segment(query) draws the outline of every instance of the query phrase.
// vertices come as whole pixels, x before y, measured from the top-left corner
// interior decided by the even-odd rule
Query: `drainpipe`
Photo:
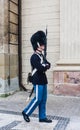
[[[10,11],[9,13],[10,7],[10,1],[8,1],[8,49],[9,61],[9,66],[8,77],[7,77],[9,88],[10,86],[10,43],[9,45],[10,41],[10,35],[9,34],[10,30],[10,26],[9,22],[10,18]]]
[[[22,90],[27,91],[27,90],[24,86],[22,82],[22,32],[21,34],[22,30],[21,31],[22,27],[21,16],[21,3],[22,5],[21,0],[18,0],[18,15],[19,13],[18,22],[18,56],[19,70],[19,82],[20,90]]]

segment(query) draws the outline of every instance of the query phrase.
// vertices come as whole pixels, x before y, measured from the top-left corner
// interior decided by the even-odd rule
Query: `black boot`
[[[45,118],[43,119],[39,119],[39,122],[51,123],[53,121],[51,119]]]
[[[22,113],[23,117],[26,122],[30,122],[29,116],[27,115],[23,112]]]

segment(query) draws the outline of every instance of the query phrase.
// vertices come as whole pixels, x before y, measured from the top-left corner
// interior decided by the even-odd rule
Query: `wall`
[[[9,11],[8,13],[9,5],[9,1],[7,0],[2,0],[0,3],[0,95],[3,94],[8,94],[13,92],[17,90],[19,90],[19,85],[18,81],[19,83],[18,76],[18,47],[16,50],[16,47],[10,45],[9,42],[9,32],[12,31],[12,25],[11,27],[10,25],[11,30],[9,30],[9,22],[11,19],[11,15],[9,20]],[[13,28],[14,31],[16,29],[14,28]],[[14,41],[16,40],[13,37]],[[15,17],[12,18],[15,19]]]
[[[80,8],[80,0],[60,0],[60,57],[59,61],[56,62],[56,67],[53,68],[54,72],[54,78],[53,76],[54,85],[54,89],[53,93],[56,94],[63,95],[76,96],[80,96],[80,14],[79,16]]]
[[[31,55],[33,52],[32,47],[30,42],[30,38],[32,34],[39,30],[41,30],[45,31],[47,25],[48,33],[48,41],[47,54],[47,58],[51,63],[51,68],[47,73],[49,84],[48,90],[51,91],[53,90],[53,67],[55,64],[55,62],[59,59],[60,43],[59,45],[60,39],[60,11],[59,9],[60,5],[59,0],[33,0],[22,0],[22,73],[23,85],[28,88],[29,88],[29,84],[28,86],[26,82],[27,74],[30,70],[31,71],[29,59]]]

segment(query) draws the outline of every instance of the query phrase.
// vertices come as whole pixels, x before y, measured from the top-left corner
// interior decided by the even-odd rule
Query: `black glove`
[[[50,69],[51,65],[49,62],[47,62],[46,67],[46,69]]]

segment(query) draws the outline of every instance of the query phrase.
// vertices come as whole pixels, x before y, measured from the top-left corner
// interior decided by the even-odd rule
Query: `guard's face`
[[[43,51],[45,47],[46,46],[42,45],[40,47]]]
[[[43,50],[44,52],[45,47],[46,46],[42,45],[38,47],[38,50],[42,52]]]

